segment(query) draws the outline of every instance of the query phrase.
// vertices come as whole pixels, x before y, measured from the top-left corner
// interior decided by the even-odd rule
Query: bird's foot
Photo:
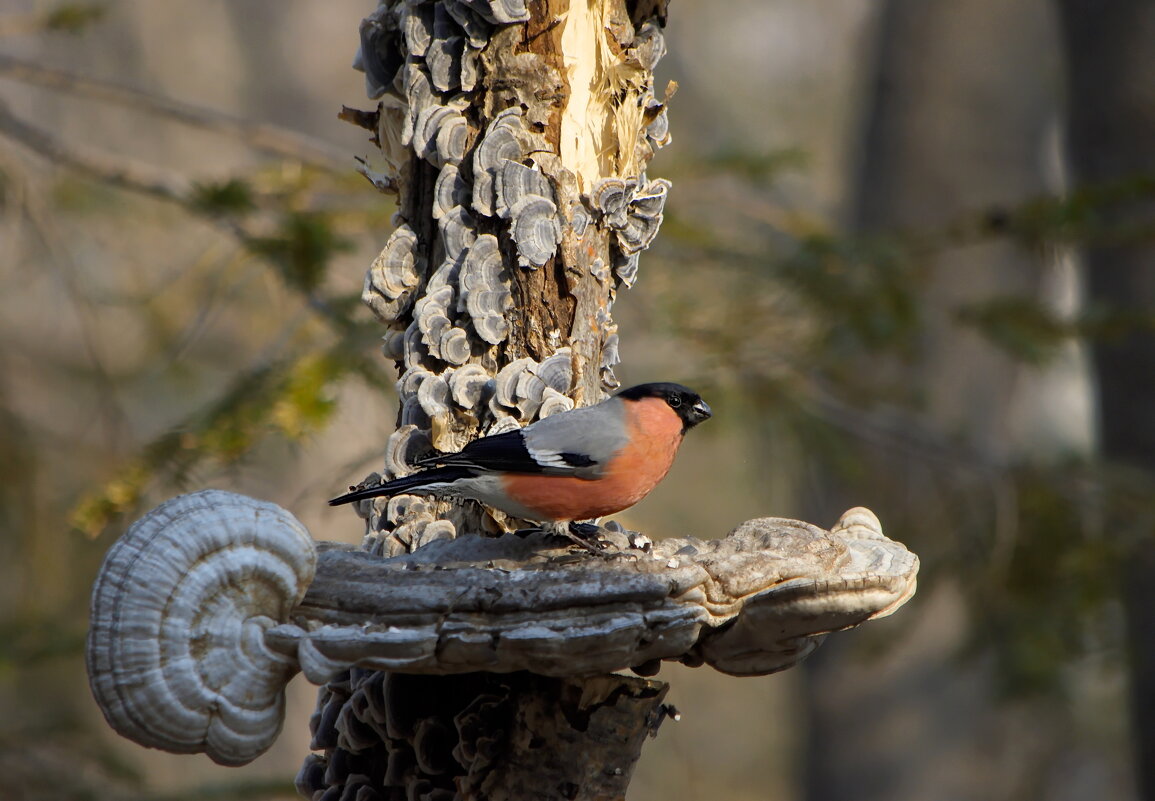
[[[607,550],[610,544],[601,538],[602,528],[596,524],[571,522],[567,525],[559,526],[558,534],[574,543],[594,556],[604,557],[608,555]]]
[[[598,541],[604,530],[600,525],[590,523],[570,522],[565,530],[565,535],[579,538],[588,542],[593,541]]]
[[[540,525],[540,530],[552,536],[565,539],[593,555],[598,556],[607,556],[607,548],[611,545],[600,537],[604,530],[597,525],[586,523],[568,522],[570,523],[544,523]]]

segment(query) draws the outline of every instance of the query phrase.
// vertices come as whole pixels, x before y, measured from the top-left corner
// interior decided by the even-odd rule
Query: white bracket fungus
[[[649,675],[666,659],[710,666],[733,675],[760,675],[789,668],[816,648],[825,634],[895,612],[914,592],[918,561],[910,551],[884,537],[875,515],[862,508],[850,510],[830,532],[799,521],[774,518],[751,519],[720,540],[673,539],[656,542],[612,527],[603,531],[607,556],[591,555],[543,532],[497,538],[458,534],[451,522],[437,519],[427,500],[403,496],[389,500],[385,514],[400,523],[394,534],[419,550],[389,559],[333,543],[314,543],[294,516],[271,504],[211,489],[173,499],[142,518],[110,549],[94,589],[87,662],[93,693],[114,729],[141,744],[180,753],[203,752],[222,764],[245,764],[269,747],[281,729],[284,685],[299,668],[315,684],[353,666],[421,674],[528,671],[547,676],[582,676],[631,668]]]
[[[506,314],[513,304],[509,273],[504,264],[498,241],[493,235],[485,234],[478,237],[468,250],[460,275],[461,292],[475,331],[482,340],[493,345],[500,344],[508,336],[509,326]]]
[[[145,745],[176,753],[206,753],[217,762],[231,765],[247,763],[268,748],[279,733],[283,716],[284,686],[298,668],[296,659],[267,647],[266,630],[289,619],[292,608],[301,601],[315,572],[316,550],[307,530],[287,511],[269,503],[226,492],[208,490],[171,499],[137,522],[109,551],[94,587],[86,662],[93,694],[111,726],[123,735]]]

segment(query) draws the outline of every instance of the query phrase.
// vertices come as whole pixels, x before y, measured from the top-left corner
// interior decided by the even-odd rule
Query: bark
[[[355,669],[331,682],[321,691],[314,727],[314,747],[326,749],[324,755],[309,754],[296,780],[297,786],[304,798],[338,797],[519,800],[524,799],[589,799],[599,801],[624,798],[641,746],[664,718],[667,684],[634,677],[611,675],[582,678],[551,678],[528,673],[474,673],[455,676],[420,676]],[[373,726],[358,722],[349,709],[364,717],[363,709],[381,709],[381,723]]]
[[[1140,2],[1091,3],[1084,0],[1060,0],[1059,6],[1066,52],[1070,162],[1075,184],[1088,185],[1131,182],[1155,176],[1155,58],[1150,42],[1155,32],[1155,8]],[[1155,471],[1155,375],[1155,336],[1148,329],[1136,328],[1115,337],[1097,339],[1092,345],[1099,400],[1098,430],[1102,457],[1149,472]],[[1121,577],[1129,643],[1135,763],[1140,797],[1155,800],[1155,594],[1155,561],[1148,547],[1154,526],[1149,514],[1146,519],[1130,517],[1121,533],[1125,555]],[[1115,313],[1149,316],[1155,305],[1155,249],[1147,236],[1085,249],[1089,302]],[[1148,197],[1103,209],[1103,216],[1114,229],[1150,230],[1155,218],[1155,204]]]

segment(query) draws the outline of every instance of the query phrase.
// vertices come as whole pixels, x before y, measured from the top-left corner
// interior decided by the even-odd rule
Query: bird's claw
[[[602,557],[607,556],[607,550],[610,544],[600,537],[602,531],[601,527],[594,524],[570,522],[567,526],[558,526],[557,534],[569,540],[594,556]]]
[[[521,530],[515,533],[522,536],[535,532],[541,532],[553,537],[565,539],[593,555],[603,557],[613,555],[609,550],[613,544],[601,538],[604,530],[599,526],[592,524],[571,522],[567,523],[544,523],[533,529]]]

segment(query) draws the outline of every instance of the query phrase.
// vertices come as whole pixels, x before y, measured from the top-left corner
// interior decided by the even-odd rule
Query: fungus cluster
[[[630,20],[611,4],[572,8],[550,26],[538,21],[532,35],[555,40],[540,52],[526,46],[533,22],[524,3],[472,0],[384,0],[361,25],[361,44],[353,65],[364,71],[368,95],[380,102],[376,113],[357,117],[370,122],[386,168],[373,181],[400,194],[394,230],[366,275],[363,299],[385,326],[383,353],[398,364],[401,406],[396,429],[386,447],[384,477],[404,475],[410,459],[429,449],[455,451],[477,436],[505,431],[600,397],[618,386],[619,339],[611,311],[617,291],[636,282],[639,255],[656,237],[671,183],[645,176],[645,164],[669,139],[665,103],[655,98],[652,71],[666,50],[657,18]],[[368,522],[367,546],[381,553],[398,554],[427,539],[413,528],[446,518],[452,527],[476,526],[479,520],[437,502],[383,515],[380,503],[359,505]],[[551,319],[534,318],[530,304],[543,304]],[[486,527],[506,527],[504,520],[488,516]]]
[[[883,536],[876,518],[867,509],[850,510],[830,532],[799,521],[768,518],[747,521],[721,540],[669,539],[654,543],[635,533],[613,528],[606,535],[623,558],[576,556],[544,534],[527,537],[455,536],[447,521],[434,519],[426,501],[411,496],[390,498],[386,514],[400,520],[399,535],[410,539],[413,552],[388,559],[334,543],[315,544],[295,517],[273,504],[214,489],[173,498],[141,519],[110,549],[94,590],[87,660],[93,693],[112,728],[137,742],[177,753],[206,753],[221,764],[246,764],[272,745],[282,725],[285,684],[299,671],[322,688],[313,724],[314,744],[326,753],[309,756],[300,780],[317,801],[335,785],[324,777],[339,776],[343,792],[360,772],[347,770],[352,758],[381,746],[390,757],[422,746],[398,743],[412,727],[389,724],[412,700],[390,713],[387,690],[394,678],[373,678],[372,670],[441,677],[491,672],[494,687],[518,684],[511,676],[527,671],[539,677],[598,676],[627,668],[648,676],[666,659],[740,675],[758,675],[786,669],[817,647],[824,634],[892,613],[914,592],[918,557]],[[464,729],[450,736],[455,714],[439,712],[450,745],[465,741]],[[385,761],[368,770],[381,793]],[[441,684],[444,694],[458,693],[468,680]]]

